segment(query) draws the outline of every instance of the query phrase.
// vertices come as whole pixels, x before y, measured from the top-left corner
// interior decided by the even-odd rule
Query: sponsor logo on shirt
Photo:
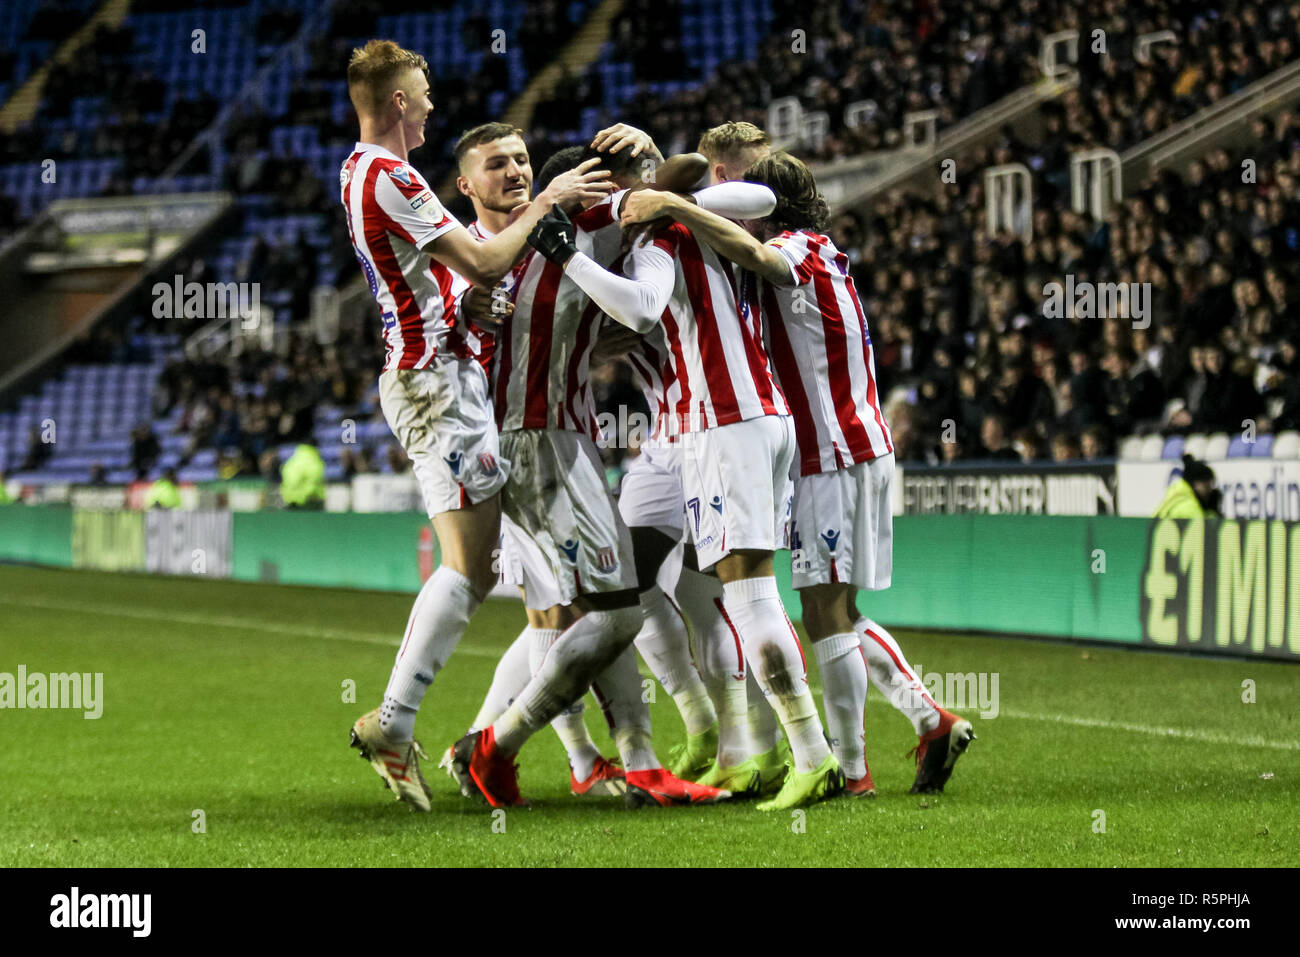
[[[572,539],[566,539],[564,542],[559,544],[559,547],[566,557],[570,563],[576,562],[578,546],[578,542]]]
[[[451,455],[443,458],[448,465],[452,472],[453,476],[459,477],[462,460],[462,453],[459,450]]]
[[[410,173],[405,166],[400,165],[393,168],[390,172],[390,176],[404,185],[409,187],[412,182]]]
[[[433,195],[430,190],[425,190],[424,192],[410,201],[410,205],[413,211],[417,211],[425,204],[433,199]]]
[[[820,533],[822,538],[830,552],[835,552],[840,536],[839,530],[830,529]]]

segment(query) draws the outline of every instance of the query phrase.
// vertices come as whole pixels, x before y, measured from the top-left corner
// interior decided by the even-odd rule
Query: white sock
[[[691,655],[689,635],[682,615],[659,586],[653,585],[640,595],[640,604],[643,616],[643,625],[635,640],[636,647],[652,672],[677,705],[689,736],[700,734],[716,724],[717,719],[712,702]]]
[[[881,625],[863,616],[855,622],[855,629],[865,656],[871,682],[885,695],[886,699],[912,722],[917,734],[921,736],[937,727],[940,720],[938,708],[915,675],[894,638]]]
[[[591,775],[596,761],[601,755],[590,735],[585,722],[585,706],[581,696],[576,702],[562,711],[550,723],[566,751],[572,771],[580,782]],[[530,670],[519,690],[523,688],[531,678],[541,667],[547,652],[562,633],[560,629],[539,629],[529,626],[521,636],[528,636],[528,660]]]
[[[724,607],[740,635],[746,658],[764,695],[777,713],[791,746],[796,772],[806,773],[816,769],[830,754],[813,698],[808,686],[802,650],[781,604],[775,578],[768,575],[724,584]]]
[[[494,672],[493,679],[479,711],[468,729],[470,733],[487,727],[501,715],[527,684],[531,677],[529,654],[532,628],[526,627],[517,637],[499,661]]]
[[[775,711],[757,682],[754,668],[748,667],[747,672],[746,692],[747,698],[747,721],[757,753],[765,753],[779,746],[783,737],[783,733]]]
[[[551,725],[565,748],[571,769],[579,782],[586,780],[593,772],[596,760],[602,756],[591,736],[585,722],[585,703],[580,699],[576,704],[566,709],[551,721]]]
[[[658,769],[660,765],[653,748],[649,707],[642,697],[642,681],[634,648],[628,647],[615,661],[600,674],[592,684],[592,691],[601,706],[625,770],[631,772]]]
[[[641,613],[636,605],[606,611],[594,611],[585,615],[563,632],[546,655],[541,667],[515,701],[493,725],[495,742],[504,754],[514,754],[532,734],[580,697],[594,678],[631,644],[641,626]]]
[[[447,566],[440,566],[428,579],[417,596],[409,617],[405,636],[392,671],[380,712],[380,727],[386,735],[398,742],[408,741],[413,737],[415,716],[424,696],[464,633],[470,618],[481,603],[467,578]]]
[[[716,578],[683,567],[675,592],[688,618],[694,638],[696,659],[701,677],[712,701],[717,717],[719,738],[717,760],[723,767],[735,767],[765,749],[757,749],[750,727],[746,678],[747,671],[739,636],[723,614],[722,585]],[[764,703],[774,729],[775,718]]]
[[[823,700],[832,750],[848,778],[856,780],[865,776],[864,721],[865,701],[870,682],[864,655],[856,632],[829,636],[812,643],[818,663],[823,686]]]

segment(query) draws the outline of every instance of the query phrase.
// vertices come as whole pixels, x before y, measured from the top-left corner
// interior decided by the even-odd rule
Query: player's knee
[[[639,605],[629,605],[600,612],[604,617],[610,633],[615,636],[621,644],[620,651],[633,641],[640,630],[643,622],[643,616]]]

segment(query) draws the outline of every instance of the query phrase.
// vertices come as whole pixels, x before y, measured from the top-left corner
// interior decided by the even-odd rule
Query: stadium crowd
[[[1260,431],[1296,428],[1300,420],[1300,381],[1297,377],[1296,253],[1300,247],[1300,123],[1287,112],[1253,127],[1260,145],[1236,156],[1217,149],[1179,175],[1166,169],[1099,222],[1045,203],[1034,211],[1034,238],[1030,243],[984,233],[982,176],[968,175],[929,198],[887,198],[866,214],[841,215],[834,230],[854,262],[872,319],[882,389],[899,388],[889,410],[902,460],[950,461],[959,458],[1066,458],[1079,448],[1086,457],[1111,454],[1115,439],[1129,433],[1239,432],[1250,418]],[[1071,275],[1078,281],[1151,283],[1150,326],[1144,330],[1121,318],[1054,320],[1044,316],[1044,285]],[[983,162],[1007,154],[1034,154],[1033,146],[1010,143],[994,148]]]
[[[829,135],[802,156],[823,160],[896,146],[904,112],[935,108],[944,127],[1037,78],[1041,36],[1058,29],[1080,29],[1080,87],[1043,109],[1042,136],[1029,143],[1008,130],[1002,142],[962,158],[959,180],[928,195],[880,196],[870,209],[837,216],[829,233],[850,258],[872,325],[879,374],[901,460],[1096,458],[1113,454],[1117,438],[1133,432],[1237,431],[1243,418],[1279,429],[1300,425],[1295,317],[1300,127],[1290,115],[1256,123],[1251,134],[1264,144],[1247,157],[1216,151],[1181,175],[1165,170],[1098,224],[1068,209],[1068,154],[1095,144],[1123,150],[1292,60],[1300,26],[1300,5],[1109,0],[1094,11],[1047,0],[984,0],[952,10],[930,0],[877,0],[864,6],[828,0],[774,0],[772,29],[753,60],[723,64],[707,82],[668,98],[642,93],[615,118],[648,128],[666,154],[694,147],[694,132],[733,118],[766,124],[765,103],[790,94],[829,113]],[[355,341],[323,350],[309,343],[295,373],[280,360],[246,354],[226,378],[189,361],[171,365],[158,391],[161,412],[180,404],[188,452],[207,446],[232,449],[222,471],[255,472],[266,449],[310,430],[310,403],[327,401],[377,416],[372,387],[379,346],[371,330],[349,330]],[[227,186],[270,196],[274,213],[316,213],[333,207],[332,191],[297,158],[268,155],[271,130],[284,119],[242,110],[224,132]],[[329,217],[331,270],[323,275],[305,239],[273,246],[260,237],[240,260],[235,277],[216,277],[201,256],[184,265],[187,280],[257,281],[295,316],[306,316],[311,287],[351,270],[351,248],[341,216]],[[356,132],[331,114],[329,88],[356,37],[372,32],[385,7],[376,0],[344,4],[309,51],[311,65],[289,98],[294,121],[318,126],[321,143],[347,148]],[[630,0],[616,24],[613,56],[634,62],[639,79],[681,77],[685,70],[677,1]],[[1135,329],[1125,320],[1051,321],[1042,315],[1043,285],[1069,274],[1079,280],[1151,282],[1154,291],[1149,329]],[[490,114],[487,90],[517,91],[501,57],[484,57],[477,74],[438,78],[438,134],[421,167],[435,184],[448,174],[455,133]],[[160,105],[156,80],[112,69],[127,78],[110,90],[120,118],[96,130],[94,143],[61,145],[134,156],[131,172],[158,172],[162,160],[136,144],[143,116]],[[982,169],[1021,160],[1034,171],[1033,241],[984,234]],[[579,109],[602,103],[599,76],[566,74],[551,98],[538,104],[529,140],[535,165],[571,138]],[[530,70],[552,54],[572,8],[552,2],[532,11],[521,33]],[[83,59],[59,68],[50,82],[74,96],[130,39],[105,29]],[[72,356],[130,360],[132,335],[153,325],[144,303],[127,326],[97,329]],[[642,405],[625,369],[617,365],[594,371],[597,404],[604,412]],[[209,121],[216,104],[184,102],[165,120],[163,143],[186,141]],[[1135,55],[1135,37],[1172,26],[1178,43],[1158,45],[1142,63]],[[344,451],[345,470],[365,470],[388,450]],[[844,106],[866,99],[875,111],[855,128],[844,124]],[[258,24],[270,43],[292,32],[293,22]],[[465,43],[483,43],[487,22],[467,20]],[[1105,30],[1106,56],[1091,54],[1092,30]],[[1242,182],[1244,159],[1257,163],[1255,183]],[[792,50],[791,29],[806,30],[803,52]],[[108,191],[130,190],[125,174]]]

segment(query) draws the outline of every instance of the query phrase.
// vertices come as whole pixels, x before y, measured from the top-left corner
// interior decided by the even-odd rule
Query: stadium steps
[[[130,0],[107,0],[104,4],[62,44],[52,56],[35,71],[0,109],[0,130],[10,133],[33,119],[39,106],[45,83],[53,64],[70,62],[102,24],[118,28],[126,18],[130,5]]]

